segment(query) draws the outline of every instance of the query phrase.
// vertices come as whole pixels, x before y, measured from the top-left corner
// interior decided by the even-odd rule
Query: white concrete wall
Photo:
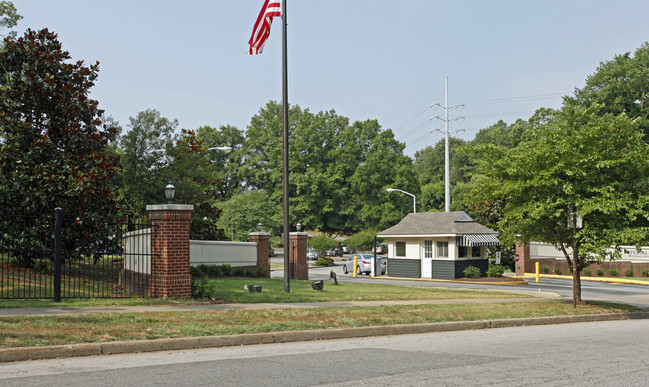
[[[233,267],[256,266],[257,262],[257,244],[253,242],[210,241],[190,240],[190,266],[196,266],[201,264],[214,265],[230,264]]]
[[[151,229],[144,229],[142,230],[132,231],[124,234],[124,268],[128,270],[140,273],[151,274]]]
[[[548,258],[565,259],[565,256],[562,251],[551,244],[536,242],[530,242],[530,258]],[[649,262],[649,247],[643,247],[639,250],[634,246],[620,246],[621,256],[619,260],[623,261],[638,262],[638,263],[645,262]],[[568,254],[571,254],[572,250],[568,247],[567,250]],[[613,252],[613,246],[608,250]]]
[[[253,242],[210,241],[190,240],[190,266],[196,266],[201,264],[216,265],[228,264],[234,267],[256,266],[257,262],[257,244]],[[124,235],[124,268],[135,272],[151,274],[151,229],[144,229],[125,233]]]

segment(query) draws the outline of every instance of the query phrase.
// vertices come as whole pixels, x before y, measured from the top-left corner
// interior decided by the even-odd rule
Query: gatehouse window
[[[437,257],[442,258],[448,258],[448,242],[446,241],[438,241],[437,244]]]
[[[406,242],[395,242],[396,247],[396,251],[395,253],[397,257],[405,257],[406,255]]]

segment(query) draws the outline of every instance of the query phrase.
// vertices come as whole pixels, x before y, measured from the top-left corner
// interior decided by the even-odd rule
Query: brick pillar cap
[[[309,235],[308,232],[290,232],[289,235],[294,236],[294,235],[297,236],[307,236]]]
[[[157,205],[147,205],[146,208],[147,211],[157,211],[172,210],[189,211],[193,211],[194,207],[193,205],[181,204],[159,204]]]
[[[248,234],[251,236],[270,236],[270,233],[266,232],[253,232]]]

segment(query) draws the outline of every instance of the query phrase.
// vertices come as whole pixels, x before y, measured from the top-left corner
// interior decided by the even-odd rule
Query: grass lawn
[[[470,320],[606,313],[636,310],[631,307],[604,303],[580,305],[575,310],[570,302],[556,301],[536,301],[532,303],[527,302],[483,304],[415,305],[294,308],[255,310],[215,310],[164,312],[112,313],[52,316],[16,316],[0,317],[0,348],[41,345],[49,345],[146,339],[300,330]],[[213,298],[237,303],[274,303],[297,302],[418,300],[502,298],[519,298],[524,296],[509,293],[385,285],[325,282],[324,291],[313,292],[310,281],[291,281],[291,293],[284,293],[283,280],[243,278],[217,278],[202,284],[210,288]],[[67,307],[129,305],[157,305],[167,303],[207,303],[207,300],[169,300],[133,298],[119,299],[65,300],[59,304],[48,300],[2,300],[1,307]],[[244,285],[262,285],[262,293],[253,293],[244,289]]]
[[[291,280],[290,285],[290,293],[284,292],[284,280],[255,278],[238,278],[227,278],[209,279],[209,286],[213,287],[212,298],[241,303],[270,303],[303,302],[356,301],[420,300],[457,299],[494,298],[523,298],[528,296],[517,294],[500,292],[459,290],[444,288],[429,288],[417,286],[400,286],[373,284],[343,283],[335,285],[333,281],[325,281],[323,291],[315,292],[311,286],[311,281],[303,281]],[[254,293],[245,289],[243,285],[262,285],[262,293]]]
[[[49,345],[181,337],[195,337],[211,335],[224,335],[246,333],[353,327],[468,320],[606,313],[633,310],[633,308],[607,304],[581,305],[575,310],[570,302],[554,301],[543,301],[531,303],[464,304],[440,305],[410,305],[331,308],[243,310],[131,313],[117,313],[58,316],[0,317],[0,347],[42,346]]]

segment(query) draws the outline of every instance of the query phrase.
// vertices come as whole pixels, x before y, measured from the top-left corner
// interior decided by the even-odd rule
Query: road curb
[[[631,312],[604,314],[522,318],[412,324],[311,330],[214,336],[128,341],[33,347],[10,348],[0,349],[0,363],[9,362],[72,357],[90,356],[192,349],[294,342],[357,338],[373,336],[385,336],[483,329],[539,325],[635,319],[649,319],[649,312]]]
[[[632,284],[640,285],[649,286],[649,281],[644,281],[634,280],[622,278],[606,277],[592,277],[580,276],[581,281],[605,282],[609,283]],[[539,274],[540,279],[541,278],[572,279],[574,278],[570,275],[542,274]],[[521,278],[535,278],[536,274],[534,273],[526,273],[522,276],[518,276]]]

